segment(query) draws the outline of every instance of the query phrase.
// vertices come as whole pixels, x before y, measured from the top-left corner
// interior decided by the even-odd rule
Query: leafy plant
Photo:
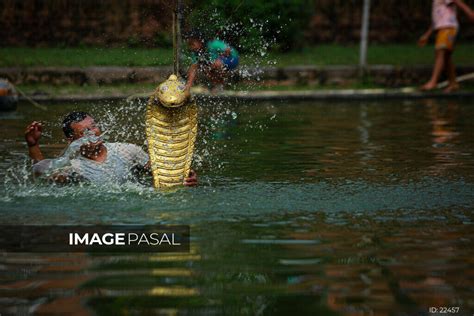
[[[287,50],[302,47],[304,42],[304,30],[308,28],[309,21],[313,13],[313,5],[311,0],[274,0],[270,1],[262,0],[214,0],[208,1],[192,0],[189,5],[188,23],[187,28],[197,28],[209,38],[220,38],[232,44],[245,52],[253,52],[261,46],[278,50]]]

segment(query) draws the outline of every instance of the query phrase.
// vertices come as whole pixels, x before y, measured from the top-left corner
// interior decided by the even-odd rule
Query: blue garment
[[[235,69],[238,65],[239,61],[239,57],[237,56],[227,56],[229,57],[224,56],[220,56],[218,59],[222,61],[224,65],[224,66],[227,70],[231,70]]]
[[[208,65],[212,64],[215,60],[221,60],[228,71],[234,69],[238,66],[239,60],[239,55],[236,49],[235,49],[223,41],[216,39],[210,41],[206,44],[206,48],[198,52],[193,52],[191,56],[191,61],[193,64],[197,63],[203,65]],[[223,55],[228,48],[230,48],[230,56],[225,56]]]

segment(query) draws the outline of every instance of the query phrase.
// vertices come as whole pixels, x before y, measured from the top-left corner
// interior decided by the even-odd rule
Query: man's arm
[[[32,166],[34,177],[42,177],[48,181],[59,184],[76,183],[85,180],[75,172],[70,167],[59,170],[54,170],[52,166],[54,159],[43,159]]]
[[[461,9],[468,17],[471,21],[474,21],[474,10],[473,10],[466,4],[461,0],[453,0],[453,3]]]
[[[187,76],[187,82],[185,88],[185,92],[187,95],[188,98],[190,95],[190,90],[193,85],[197,74],[198,68],[198,63],[193,63],[189,68]]]
[[[421,47],[425,46],[427,43],[433,31],[433,26],[431,25],[427,31],[419,38],[418,42],[418,46]]]
[[[39,147],[39,141],[41,137],[42,131],[42,127],[41,123],[35,121],[28,125],[25,131],[25,140],[28,146],[29,156],[35,163],[44,159],[43,155]]]

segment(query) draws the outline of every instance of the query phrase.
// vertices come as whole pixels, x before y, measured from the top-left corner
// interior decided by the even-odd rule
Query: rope
[[[15,89],[28,101],[34,106],[44,111],[47,111],[47,107],[39,104],[28,96],[21,90],[16,86],[15,85]]]
[[[468,81],[469,80],[474,79],[474,73],[469,73],[471,74],[466,74],[458,77],[456,78],[456,82]],[[443,81],[437,85],[437,88],[443,88],[448,86],[449,82],[447,81]]]

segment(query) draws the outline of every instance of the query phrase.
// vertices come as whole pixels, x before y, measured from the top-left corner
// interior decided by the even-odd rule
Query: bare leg
[[[218,59],[212,64],[208,74],[210,80],[214,87],[213,86],[212,92],[217,92],[222,89],[222,85],[224,84],[225,75],[225,71],[224,66],[221,60]]]
[[[435,62],[432,74],[431,79],[420,88],[421,90],[426,91],[435,89],[440,76],[445,64],[445,61],[446,49],[437,49],[435,52]]]
[[[448,87],[443,91],[446,92],[451,92],[459,89],[459,86],[456,80],[455,66],[452,59],[452,51],[447,50],[445,56],[445,62],[448,79]]]

